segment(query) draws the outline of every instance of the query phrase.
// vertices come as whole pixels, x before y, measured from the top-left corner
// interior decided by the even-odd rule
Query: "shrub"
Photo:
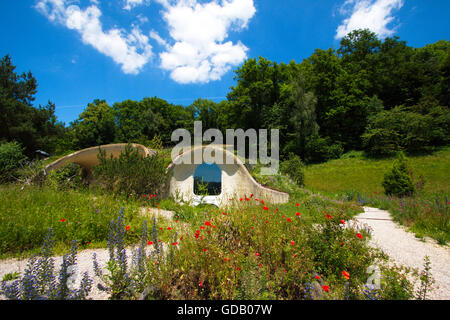
[[[307,163],[319,163],[324,162],[328,160],[340,158],[344,151],[342,144],[338,142],[332,144],[330,137],[323,138],[319,136],[314,136],[309,138],[306,144],[304,154],[304,158]]]
[[[317,163],[324,162],[328,160],[328,156],[329,144],[327,139],[318,136],[314,136],[309,139],[308,140],[305,147],[304,158],[307,163]]]
[[[50,171],[46,178],[45,182],[48,186],[62,190],[72,189],[76,189],[82,187],[84,178],[86,175],[85,170],[79,165],[74,163],[70,163],[57,170]]]
[[[408,166],[407,160],[402,152],[400,152],[396,160],[395,160],[391,171],[386,174],[382,183],[386,195],[401,197],[410,196],[415,193],[415,187],[410,174],[411,171]]]
[[[0,182],[5,182],[13,180],[13,175],[18,168],[25,163],[26,157],[23,152],[23,147],[17,142],[7,142],[9,143],[4,143],[0,145]]]
[[[335,143],[328,148],[328,160],[334,159],[338,159],[343,155],[344,151],[343,145],[339,143]]]
[[[116,158],[111,157],[107,159],[105,151],[100,150],[98,157],[100,162],[93,169],[94,178],[104,186],[106,190],[111,191],[117,194],[129,196],[133,195],[154,194],[162,194],[166,179],[164,159],[160,153],[144,157],[139,153],[138,149],[129,144],[121,154]]]
[[[300,157],[291,153],[289,156],[289,159],[281,163],[281,170],[283,174],[287,175],[299,186],[303,186],[304,184],[304,165]]]

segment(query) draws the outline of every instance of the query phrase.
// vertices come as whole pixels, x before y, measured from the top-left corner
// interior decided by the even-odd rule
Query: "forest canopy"
[[[298,155],[308,163],[320,162],[339,157],[349,150],[363,150],[371,157],[390,156],[401,150],[411,154],[429,152],[441,146],[448,145],[450,125],[449,107],[450,41],[442,40],[421,48],[413,48],[397,37],[381,40],[370,30],[355,30],[341,40],[339,49],[316,49],[312,55],[301,62],[279,63],[262,57],[247,59],[235,72],[235,85],[231,87],[226,100],[219,102],[199,98],[188,106],[175,105],[157,97],[145,98],[140,101],[127,100],[109,105],[105,100],[97,99],[90,103],[76,120],[67,125],[58,121],[55,115],[55,106],[51,101],[45,106],[32,106],[37,89],[37,81],[30,72],[17,75],[11,58],[8,54],[1,60],[0,73],[0,142],[18,142],[23,146],[26,154],[31,157],[38,148],[51,153],[60,153],[108,143],[133,142],[146,144],[157,135],[165,146],[171,146],[171,132],[179,127],[193,130],[193,121],[202,121],[204,131],[209,128],[228,129],[280,129],[280,154],[284,159],[290,154]]]

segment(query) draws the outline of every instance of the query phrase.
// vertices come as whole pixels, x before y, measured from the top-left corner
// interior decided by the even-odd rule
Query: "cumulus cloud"
[[[128,33],[123,30],[115,28],[104,32],[100,19],[102,14],[98,7],[91,1],[92,5],[83,10],[79,7],[75,5],[71,5],[65,0],[41,0],[36,4],[36,9],[46,16],[49,20],[63,25],[70,29],[77,31],[81,36],[83,43],[90,45],[103,54],[113,59],[116,63],[120,65],[124,73],[131,74],[138,74],[143,67],[152,57],[152,48],[149,42],[149,38],[140,31],[139,27],[133,27],[132,31]]]
[[[167,23],[172,44],[166,46],[166,50],[160,54],[162,68],[169,71],[172,79],[179,83],[204,83],[215,80],[219,80],[231,67],[239,64],[245,60],[248,48],[240,42],[234,43],[226,40],[230,31],[239,31],[247,27],[250,20],[254,15],[256,11],[253,0],[216,0],[205,3],[195,0],[180,0],[176,1],[162,0],[156,0],[164,6],[163,17]],[[153,34],[152,38],[156,39],[160,44],[165,44],[166,40],[160,39]]]
[[[366,28],[378,34],[379,37],[384,38],[391,35],[395,32],[395,28],[390,28],[389,26],[394,20],[393,11],[400,9],[404,5],[404,0],[347,0],[340,9],[340,13],[347,17],[337,29],[335,38],[339,39],[345,36],[350,32],[357,29],[364,29]]]

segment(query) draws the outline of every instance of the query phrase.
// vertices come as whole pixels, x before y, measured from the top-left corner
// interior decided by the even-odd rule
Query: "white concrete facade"
[[[273,204],[281,203],[285,203],[289,201],[289,194],[262,186],[251,175],[243,163],[238,157],[219,146],[210,146],[212,145],[194,148],[176,158],[168,168],[171,172],[169,193],[176,201],[197,204],[201,199],[194,194],[194,173],[196,169],[200,164],[193,164],[194,153],[205,150],[207,148],[213,148],[219,152],[223,152],[222,163],[215,163],[220,168],[222,175],[222,193],[215,197],[209,196],[205,199],[207,203],[212,203],[221,206],[225,206],[230,203],[230,198],[235,201],[253,194],[253,198],[257,198]],[[184,159],[189,159],[190,164],[180,163],[176,165],[177,161]],[[234,164],[226,164],[232,162]]]

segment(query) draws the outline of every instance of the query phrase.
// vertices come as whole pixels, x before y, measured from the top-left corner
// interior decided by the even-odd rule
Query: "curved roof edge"
[[[108,154],[120,154],[125,148],[129,144],[125,143],[118,144],[112,144],[104,145],[83,149],[62,157],[51,163],[46,166],[44,170],[49,171],[59,169],[67,163],[77,163],[85,167],[91,168],[93,164],[99,163],[97,157],[99,149],[104,150]],[[142,145],[133,143],[130,145],[138,149],[143,156],[152,155],[156,152]]]

